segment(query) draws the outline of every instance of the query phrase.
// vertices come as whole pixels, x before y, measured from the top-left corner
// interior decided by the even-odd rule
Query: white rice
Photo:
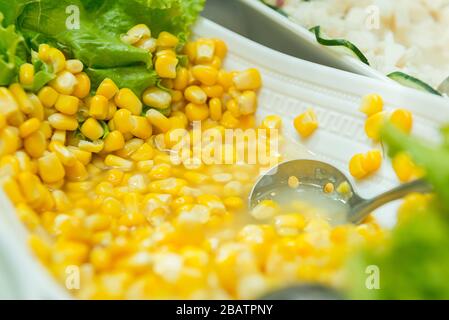
[[[325,35],[331,38],[342,38],[353,42],[366,56],[370,62],[371,66],[385,74],[395,71],[401,71],[423,80],[436,88],[441,83],[449,76],[449,0],[313,0],[309,1],[293,0],[269,0],[272,4],[285,2],[282,8],[290,17],[294,21],[307,28],[320,25]]]

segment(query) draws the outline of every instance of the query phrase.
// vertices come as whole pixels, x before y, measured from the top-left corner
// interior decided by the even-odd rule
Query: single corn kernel
[[[118,93],[119,89],[112,79],[106,78],[100,84],[96,92],[96,94],[104,97],[108,100],[111,100]]]
[[[398,178],[402,182],[408,182],[421,176],[423,172],[415,165],[410,157],[407,153],[401,152],[393,157],[392,162],[393,168]]]
[[[8,118],[19,113],[20,112],[18,103],[17,102],[14,98],[14,97],[11,91],[6,88],[2,87],[0,87],[0,105],[2,106],[1,113],[5,115]]]
[[[32,111],[28,116],[32,118],[36,118],[41,121],[43,121],[45,117],[45,113],[44,108],[41,102],[38,97],[34,94],[32,93],[28,93],[28,97],[31,102],[33,106],[33,110]]]
[[[158,111],[153,109],[147,110],[146,117],[153,127],[157,128],[160,131],[164,133],[168,131],[170,128],[170,122],[168,118]]]
[[[300,184],[299,179],[295,176],[290,176],[288,179],[287,183],[289,187],[294,189],[298,188],[299,184]]]
[[[140,115],[142,111],[142,103],[139,98],[135,95],[133,91],[127,88],[124,88],[119,90],[119,91],[115,97],[115,102],[119,108],[123,108],[128,110],[134,115]]]
[[[376,171],[380,168],[382,161],[382,155],[380,150],[372,150],[363,155],[362,162],[363,169],[368,173],[372,173]]]
[[[209,102],[209,111],[211,119],[215,121],[220,121],[222,117],[222,103],[220,99],[218,98],[212,98]]]
[[[380,137],[380,131],[382,127],[385,123],[387,119],[387,114],[384,110],[383,112],[379,112],[367,118],[366,122],[365,123],[365,132],[369,138],[375,141],[379,141]]]
[[[77,129],[78,127],[78,123],[77,119],[73,116],[66,115],[61,113],[54,113],[47,118],[49,122],[52,127],[58,130],[73,131]]]
[[[20,65],[19,72],[19,81],[21,85],[26,86],[30,86],[33,84],[34,80],[34,76],[35,72],[34,67],[32,64],[27,63]]]
[[[87,171],[85,164],[78,160],[77,160],[70,166],[66,166],[65,168],[66,174],[66,178],[71,181],[82,181],[86,180],[89,176],[89,174]]]
[[[77,97],[68,95],[61,94],[58,98],[55,105],[55,109],[64,114],[71,115],[75,115],[78,111],[79,104],[79,100]]]
[[[131,159],[138,162],[150,160],[153,158],[154,154],[154,150],[149,144],[145,143],[137,149],[131,156]]]
[[[5,177],[0,180],[0,186],[5,193],[13,204],[16,205],[25,201],[24,197],[16,180],[11,176],[7,177]]]
[[[145,105],[156,108],[157,109],[165,109],[169,107],[172,101],[172,97],[169,92],[163,90],[156,87],[153,87],[146,90],[143,95],[143,100],[145,104]]]
[[[64,145],[64,142],[63,142],[55,140],[49,144],[49,150],[55,153],[64,166],[70,166],[74,165],[77,160],[77,159],[73,153]]]
[[[129,132],[132,130],[132,126],[131,117],[132,115],[130,111],[126,109],[121,109],[116,111],[113,117],[113,121],[115,125],[116,130],[117,130],[124,134]]]
[[[134,166],[133,162],[114,155],[110,154],[108,155],[107,155],[104,161],[105,165],[106,165],[112,168],[121,169],[127,171],[132,170]]]
[[[158,47],[169,48],[173,48],[177,46],[179,42],[179,39],[174,35],[168,32],[163,31],[163,32],[160,33],[157,40],[157,45]]]
[[[41,123],[37,118],[31,118],[24,122],[19,128],[20,137],[23,138],[25,138],[31,134],[39,130]]]
[[[382,111],[384,103],[382,98],[380,95],[376,94],[371,94],[364,96],[362,100],[362,104],[360,108],[360,111],[364,113],[369,117],[377,113]]]
[[[350,161],[349,166],[349,170],[352,176],[358,179],[362,179],[369,173],[364,169],[363,165],[363,161],[364,155],[362,154],[356,154]]]
[[[141,139],[135,138],[133,138],[126,141],[124,148],[116,152],[116,155],[125,158],[129,158],[140,146],[144,144],[144,141]]]
[[[300,115],[294,119],[294,126],[296,130],[303,138],[307,138],[308,137],[318,128],[318,123],[317,118],[313,109],[308,109],[306,112]]]
[[[64,167],[58,157],[53,153],[49,153],[38,159],[38,171],[40,176],[45,183],[53,183],[63,179],[65,175],[65,171]]]
[[[222,116],[222,119],[220,120],[220,124],[226,128],[232,128],[230,129],[237,128],[239,124],[239,119],[233,116],[232,112],[228,111],[225,111]]]
[[[93,153],[98,153],[102,151],[104,147],[104,141],[102,140],[95,140],[91,142],[89,141],[81,140],[80,142],[79,140],[78,148],[84,151],[90,152]]]
[[[241,116],[240,107],[236,100],[234,99],[230,99],[226,104],[226,109],[230,112],[231,112],[234,117],[238,118]]]
[[[185,111],[187,118],[191,121],[201,121],[207,119],[209,116],[209,109],[206,104],[199,105],[192,103],[190,103],[186,106]]]
[[[30,114],[33,110],[34,109],[33,105],[31,101],[28,97],[26,93],[20,84],[16,83],[11,85],[10,85],[9,89],[11,93],[12,93],[18,104],[21,111],[26,114]]]
[[[74,88],[74,90],[72,94],[73,95],[81,99],[82,99],[88,96],[90,92],[91,87],[91,83],[90,79],[86,73],[82,72],[80,73],[75,75],[76,80],[76,84]]]
[[[125,34],[121,36],[122,43],[123,42],[131,45],[136,43],[140,40],[142,39],[151,38],[151,31],[146,24],[138,24],[133,27]]]
[[[215,54],[215,44],[214,40],[208,39],[199,39],[196,43],[196,45],[195,50],[196,48],[195,57],[195,63],[197,64],[208,63],[212,61]]]
[[[254,207],[251,211],[251,215],[258,220],[265,220],[270,218],[274,216],[280,212],[280,209],[277,203],[271,200],[263,200]]]
[[[262,81],[261,76],[258,70],[253,68],[242,72],[236,73],[233,77],[233,83],[236,88],[241,91],[248,90],[257,90],[261,87],[262,83]]]
[[[202,83],[203,84],[209,86],[215,85],[217,81],[218,76],[218,72],[215,68],[205,65],[196,65],[191,69],[193,77]]]
[[[226,43],[223,40],[219,39],[213,39],[213,40],[215,44],[215,55],[221,59],[222,60],[226,57],[228,50]]]
[[[132,126],[131,132],[134,136],[139,138],[142,139],[148,139],[152,134],[152,129],[151,125],[147,119],[146,117],[138,116],[131,116],[131,120]]]
[[[56,78],[49,82],[49,85],[55,89],[55,90],[61,94],[70,95],[74,93],[76,85],[77,85],[77,78],[71,73],[67,71],[63,71],[58,74]]]
[[[39,59],[45,62],[48,62],[49,58],[49,51],[51,47],[47,44],[40,44],[38,50],[38,55]]]
[[[398,128],[405,132],[406,133],[410,133],[412,129],[413,123],[413,117],[411,112],[407,110],[403,109],[398,109],[394,110],[390,117],[390,122]]]
[[[161,50],[158,50],[156,53],[156,59],[164,56],[169,57],[176,58],[177,56],[175,51],[171,49],[165,49]],[[162,81],[166,80],[167,79],[162,79]]]
[[[120,131],[116,130],[109,133],[104,140],[104,148],[103,150],[108,153],[119,150],[123,148],[125,144],[125,141],[123,135]]]
[[[48,61],[52,64],[54,73],[58,73],[64,70],[66,64],[66,60],[64,54],[59,50],[55,48],[50,48],[48,51]]]
[[[140,40],[136,43],[133,45],[135,46],[142,49],[147,51],[151,53],[153,53],[156,51],[157,47],[157,40],[153,38],[145,38]]]
[[[227,208],[231,210],[239,210],[243,208],[244,204],[242,198],[237,196],[232,196],[224,199],[224,201],[223,201],[226,207]]]
[[[47,87],[44,87],[39,91],[38,96],[41,102],[46,108],[50,108],[54,106],[59,96],[59,94],[57,91],[50,87],[46,86]]]
[[[189,101],[196,104],[205,104],[207,100],[207,96],[206,94],[200,87],[196,86],[190,86],[185,90],[184,94],[185,98]]]
[[[242,115],[246,115],[253,114],[256,112],[257,102],[257,97],[254,91],[245,91],[237,98],[237,102],[239,106],[239,109]]]
[[[27,153],[32,157],[35,158],[39,158],[43,154],[47,147],[47,141],[44,135],[41,131],[35,131],[35,132],[31,134],[24,139],[24,148]]]
[[[182,67],[178,69],[177,75],[174,81],[173,85],[175,90],[179,90],[182,91],[187,87],[189,80],[189,73],[187,69],[183,67]]]
[[[335,188],[334,184],[329,182],[324,185],[323,190],[325,193],[329,194],[334,192]]]
[[[81,127],[81,131],[84,135],[85,136],[91,140],[96,140],[102,137],[104,133],[104,129],[103,128],[99,122],[93,118],[89,118],[83,123]]]
[[[162,78],[175,79],[176,77],[176,68],[178,64],[179,60],[177,58],[165,55],[160,57],[156,59],[155,68],[157,74]]]
[[[224,93],[224,89],[221,85],[217,85],[209,86],[202,85],[201,88],[206,94],[208,98],[220,98],[222,97]]]
[[[82,72],[84,67],[82,62],[80,60],[76,59],[72,59],[66,61],[65,69],[73,74],[77,74],[81,72]]]
[[[342,195],[347,195],[351,193],[351,188],[350,184],[346,181],[343,181],[337,188],[337,192]]]
[[[230,72],[225,71],[227,70],[220,70],[218,73],[217,80],[218,84],[222,86],[225,90],[228,89],[234,85],[233,82],[233,74]]]
[[[96,119],[101,120],[103,120],[107,118],[109,110],[109,102],[107,98],[105,96],[96,94],[90,101],[90,103],[89,114]]]
[[[41,125],[39,129],[44,135],[46,139],[52,138],[51,137],[53,133],[53,130],[49,122],[48,121],[44,121],[40,123],[42,124]]]

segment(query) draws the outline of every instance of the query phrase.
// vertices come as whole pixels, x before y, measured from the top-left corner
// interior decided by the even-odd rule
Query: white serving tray
[[[240,70],[251,67],[257,67],[262,73],[264,84],[260,94],[258,114],[259,119],[269,114],[278,114],[282,116],[284,124],[284,134],[307,148],[319,159],[323,159],[335,165],[347,174],[347,163],[353,154],[366,151],[374,147],[366,137],[363,130],[364,116],[358,109],[361,97],[369,93],[378,93],[383,96],[388,110],[400,107],[408,108],[414,115],[414,133],[430,140],[438,140],[437,128],[449,118],[449,102],[442,98],[399,86],[300,60],[272,50],[244,38],[203,18],[198,21],[194,29],[194,37],[219,37],[228,43],[229,54],[225,63],[227,68]],[[65,299],[70,297],[51,277],[32,255],[26,244],[26,231],[17,219],[9,202],[0,191],[0,298],[13,298],[36,299],[42,298]],[[386,159],[380,172],[371,178],[355,185],[363,196],[372,196],[388,189],[398,183],[389,163]],[[309,140],[301,142],[294,131],[292,123],[294,117],[310,106],[317,111],[320,129]],[[376,213],[383,225],[392,226],[395,222],[395,206],[387,206]]]

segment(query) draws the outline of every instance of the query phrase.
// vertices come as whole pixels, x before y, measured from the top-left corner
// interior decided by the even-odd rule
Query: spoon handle
[[[354,223],[359,223],[374,210],[388,203],[402,198],[407,195],[415,192],[422,193],[432,192],[432,188],[424,179],[419,179],[412,182],[403,184],[372,199],[367,200],[363,199],[359,199],[358,203],[354,205],[352,210],[350,214],[349,220]]]

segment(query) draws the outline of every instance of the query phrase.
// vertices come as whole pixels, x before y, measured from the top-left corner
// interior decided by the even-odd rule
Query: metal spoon
[[[365,219],[371,212],[389,202],[402,198],[407,195],[414,192],[426,193],[432,191],[431,186],[422,179],[407,183],[401,185],[372,199],[365,199],[359,196],[354,190],[349,179],[339,170],[331,165],[320,161],[312,160],[292,160],[280,164],[274,167],[258,179],[251,192],[249,198],[249,204],[250,208],[254,207],[268,194],[272,191],[278,190],[283,187],[287,186],[289,177],[294,176],[298,178],[300,182],[299,188],[303,185],[315,186],[322,188],[325,184],[330,182],[337,186],[344,182],[348,183],[352,191],[346,198],[336,199],[336,201],[343,201],[348,208],[346,218],[347,222],[358,224]]]

